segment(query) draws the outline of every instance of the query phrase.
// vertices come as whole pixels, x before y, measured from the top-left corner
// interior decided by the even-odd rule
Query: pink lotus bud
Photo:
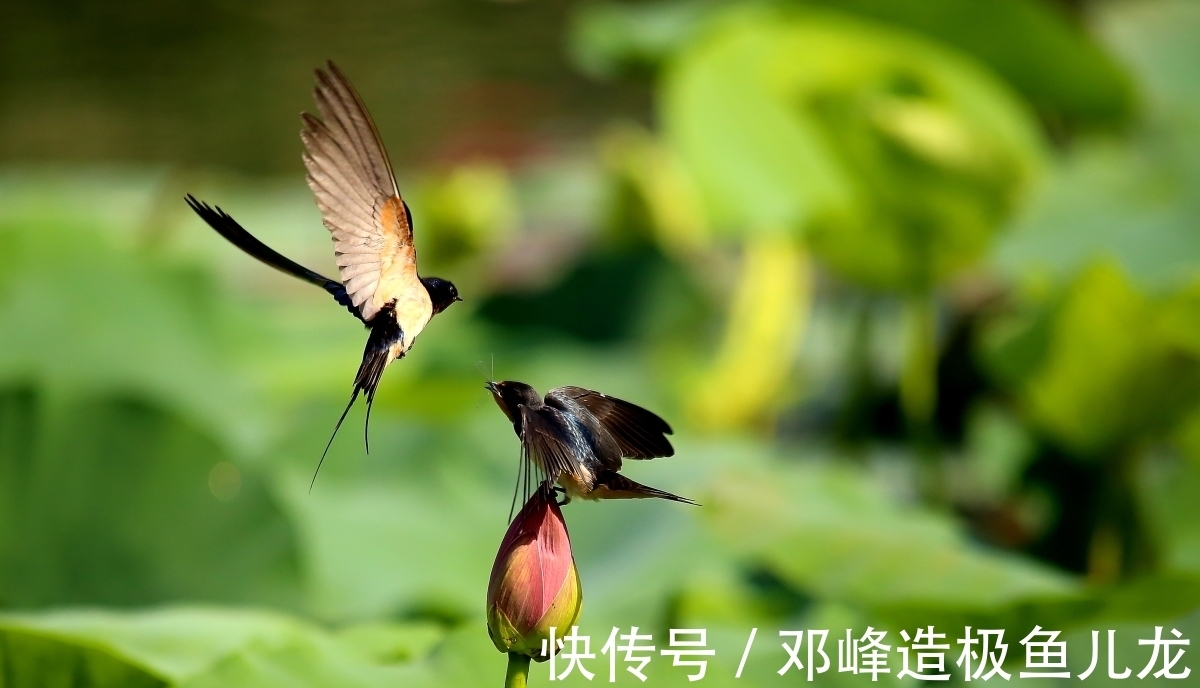
[[[523,507],[510,526],[500,546],[491,574],[487,596],[487,618],[489,634],[499,651],[526,655],[542,662],[558,650],[552,647],[550,654],[542,655],[542,641],[549,638],[549,628],[557,627],[560,637],[577,622],[582,606],[582,591],[562,513],[549,487],[541,486]]]

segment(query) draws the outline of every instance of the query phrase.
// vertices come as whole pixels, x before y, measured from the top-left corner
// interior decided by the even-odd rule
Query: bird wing
[[[672,434],[672,429],[662,418],[644,408],[614,397],[580,387],[564,386],[552,390],[546,395],[547,403],[563,404],[570,400],[586,408],[616,441],[623,457],[635,459],[646,459],[673,456],[674,449],[665,435]]]
[[[609,470],[617,471],[621,470],[623,450],[620,444],[613,435],[589,409],[571,397],[555,393],[560,390],[552,390],[544,398],[545,407],[557,409],[568,423],[568,427],[579,440],[584,459],[594,459],[602,467]]]
[[[308,172],[307,179],[323,217],[323,223],[332,234],[341,280],[350,299],[365,321],[369,321],[404,290],[419,285],[410,213],[399,193],[389,161],[378,132],[361,98],[338,68],[329,61],[328,72],[317,69],[314,96],[321,119],[307,113],[302,114],[303,128],[301,135],[306,151],[303,157]]]
[[[523,404],[519,407],[522,419],[522,444],[526,455],[535,460],[543,469],[552,483],[562,473],[577,474],[580,464],[576,449],[578,443],[568,427],[567,419],[557,409],[545,408],[534,410]]]
[[[346,292],[344,285],[300,265],[271,249],[246,230],[235,220],[219,207],[213,208],[189,194],[184,197],[189,206],[214,229],[229,241],[253,257],[274,268],[322,288],[332,295],[338,303],[345,307],[354,315],[362,319],[361,313],[354,305]]]

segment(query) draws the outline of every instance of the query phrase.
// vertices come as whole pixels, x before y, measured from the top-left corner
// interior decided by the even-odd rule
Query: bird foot
[[[561,501],[556,500],[556,502],[560,507],[569,504],[571,500],[570,496],[569,496],[564,488],[556,486],[552,488],[556,494],[561,496]]]

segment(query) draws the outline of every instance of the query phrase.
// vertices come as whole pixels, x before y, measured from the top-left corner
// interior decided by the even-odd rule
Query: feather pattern
[[[377,129],[358,94],[332,61],[327,70],[317,70],[314,97],[321,118],[306,113],[302,115],[307,180],[334,243],[339,275],[348,296],[365,321],[371,321],[384,307],[399,300],[412,303],[397,304],[397,315],[410,316],[399,323],[411,343],[433,313],[429,296],[418,279],[410,216],[400,196],[389,161]]]
[[[570,435],[569,424],[566,418],[555,409],[543,408],[536,411],[523,404],[520,408],[524,449],[527,454],[546,474],[550,482],[554,482],[560,474],[571,474],[580,470],[580,464],[573,451],[573,447],[577,444]]]
[[[543,399],[531,385],[512,380],[487,383],[486,387],[521,439],[522,475],[529,475],[528,467],[537,466],[548,484],[557,483],[569,498],[601,499],[658,498],[694,504],[691,500],[635,482],[620,474],[623,456],[634,458],[650,458],[673,455],[673,449],[665,436],[671,432],[670,426],[654,413],[625,401],[578,387],[562,387],[551,390]]]
[[[639,406],[614,397],[580,387],[565,386],[550,390],[546,396],[546,402],[560,407],[568,403],[577,403],[591,413],[583,414],[593,417],[613,439],[619,447],[619,455],[630,459],[646,459],[673,456],[674,450],[666,436],[672,433],[671,427],[659,416]]]

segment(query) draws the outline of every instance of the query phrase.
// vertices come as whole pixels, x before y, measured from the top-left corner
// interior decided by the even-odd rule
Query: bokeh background
[[[1023,669],[1022,637],[1036,624],[1065,634],[1072,672],[1088,667],[1091,629],[1119,631],[1118,663],[1141,671],[1155,624],[1200,636],[1200,5],[1174,0],[856,0],[759,3],[692,0],[581,3],[534,1],[5,2],[0,19],[0,686],[473,686],[500,683],[505,660],[488,642],[483,620],[487,574],[506,524],[519,450],[510,427],[482,388],[486,377],[592,387],[655,409],[675,426],[676,457],[629,466],[630,477],[698,499],[702,509],[664,502],[574,503],[565,509],[586,594],[582,622],[597,654],[612,627],[649,629],[663,647],[669,627],[708,628],[710,685],[730,685],[750,628],[760,629],[740,686],[786,685],[778,629],[888,629],[894,647],[900,630],[935,624],[954,641],[965,626],[1008,629],[1008,671]],[[184,192],[220,205],[268,243],[317,270],[333,273],[329,240],[303,180],[298,112],[311,108],[312,68],[335,58],[373,110],[415,217],[423,273],[453,278],[467,299],[433,321],[410,356],[387,372],[374,408],[371,455],[362,452],[361,407],[350,415],[310,495],[309,478],[350,387],[366,333],[322,292],[259,265],[214,234],[183,205]],[[647,669],[654,685],[683,685],[685,672],[659,657]],[[829,672],[825,685],[863,685],[870,677]],[[1089,684],[1106,685],[1103,656]]]

